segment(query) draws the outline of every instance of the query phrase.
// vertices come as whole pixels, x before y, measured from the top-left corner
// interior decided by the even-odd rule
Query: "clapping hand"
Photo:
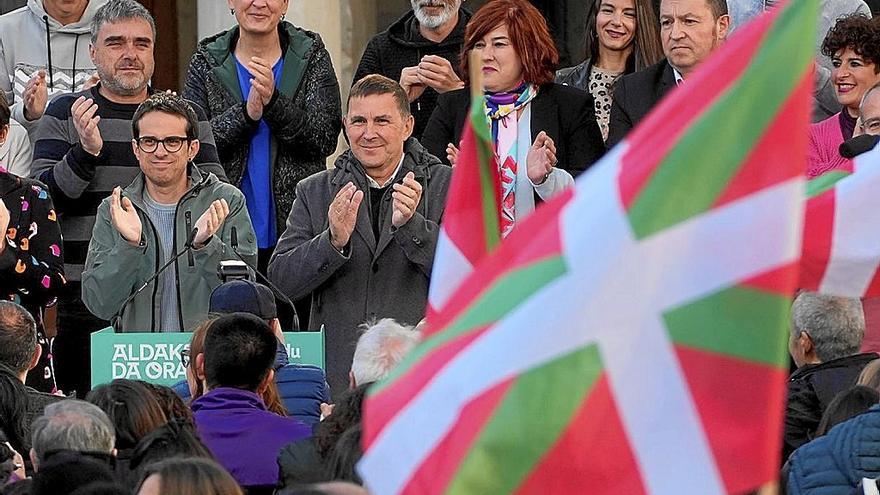
[[[41,69],[34,74],[28,82],[22,95],[25,118],[29,121],[33,121],[38,119],[44,114],[48,99],[48,90],[46,82],[46,71]]]
[[[220,199],[212,202],[206,211],[200,216],[195,225],[198,230],[193,242],[193,247],[199,249],[204,246],[213,235],[218,232],[229,212],[229,207],[226,199]]]
[[[328,213],[330,236],[331,243],[337,250],[342,251],[349,241],[350,237],[354,230],[356,223],[358,211],[360,205],[364,197],[364,192],[358,189],[353,183],[349,182],[339,191],[334,199],[329,206]]]
[[[533,184],[538,185],[543,183],[552,171],[557,162],[555,145],[552,139],[543,131],[541,131],[530,148],[527,155],[527,171],[529,179]]]
[[[420,201],[422,193],[422,186],[417,180],[416,182],[414,173],[410,171],[406,175],[401,183],[397,184],[393,184],[393,190],[392,197],[393,201],[392,224],[395,228],[399,228],[407,223],[413,216]]]
[[[98,124],[102,117],[96,115],[99,106],[91,99],[80,95],[71,107],[71,112],[75,129],[79,135],[82,148],[87,152],[95,156],[99,155],[103,147],[103,141]]]
[[[413,67],[407,67],[402,70],[399,83],[406,93],[409,102],[413,102],[421,96],[427,86],[422,81],[419,75],[419,69],[418,65]]]
[[[110,209],[111,219],[114,227],[126,241],[133,245],[137,245],[140,242],[142,234],[142,224],[138,214],[129,198],[121,196],[121,188],[117,186],[114,189],[110,197]]]
[[[252,120],[256,121],[261,119],[266,105],[270,102],[275,90],[275,84],[272,66],[264,59],[257,57],[252,57],[250,62],[247,65],[247,69],[253,77],[250,81],[251,85],[246,105],[248,115]]]
[[[421,82],[441,94],[450,91],[463,88],[464,84],[455,72],[450,62],[446,59],[442,57],[434,55],[425,55],[421,60],[418,66],[418,75]]]

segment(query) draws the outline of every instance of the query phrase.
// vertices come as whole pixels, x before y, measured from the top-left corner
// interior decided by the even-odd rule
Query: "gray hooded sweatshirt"
[[[46,78],[50,99],[57,94],[79,91],[87,80],[95,71],[95,67],[89,56],[90,34],[90,24],[96,12],[108,0],[90,0],[80,21],[64,26],[46,13],[42,0],[29,0],[26,6],[0,16],[0,88],[4,91],[12,109],[12,117],[30,130],[36,121],[26,121],[23,111],[22,94],[30,78],[40,69],[46,69]]]

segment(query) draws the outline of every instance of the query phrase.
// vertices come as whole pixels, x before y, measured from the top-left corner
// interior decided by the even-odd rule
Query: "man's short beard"
[[[441,3],[437,0],[410,0],[414,14],[420,25],[430,29],[436,29],[452,19],[458,10],[459,1],[452,5],[446,3],[442,3],[444,10],[440,15],[434,16],[430,16],[424,13],[419,5],[430,4],[436,4]]]
[[[107,74],[98,69],[101,86],[107,89],[113,94],[125,97],[135,96],[142,92],[148,84],[148,80],[133,86],[123,83],[121,79],[115,77],[111,74]]]

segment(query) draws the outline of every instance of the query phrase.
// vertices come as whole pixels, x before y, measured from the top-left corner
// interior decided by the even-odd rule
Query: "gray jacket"
[[[413,137],[405,145],[405,156],[401,169],[393,180],[398,181],[411,170],[423,188],[421,202],[411,220],[399,229],[392,229],[391,190],[385,192],[380,210],[381,219],[379,240],[375,239],[370,216],[370,197],[365,172],[350,150],[339,157],[334,168],[309,177],[297,184],[296,199],[268,269],[269,277],[293,300],[312,294],[310,329],[318,329],[324,324],[326,332],[326,369],[328,382],[334,396],[346,389],[359,326],[369,320],[390,317],[406,324],[417,324],[424,315],[437,238],[452,170],[426,151]],[[339,190],[352,181],[365,195],[349,245],[343,255],[331,245],[327,214],[329,206]]]
[[[99,207],[82,279],[82,299],[87,308],[97,317],[109,320],[123,309],[120,332],[149,332],[157,326],[162,298],[162,284],[154,282],[137,296],[127,307],[122,308],[124,301],[155,273],[165,262],[157,232],[146,214],[144,203],[145,186],[144,175],[140,172],[129,186],[123,190],[123,195],[131,200],[140,217],[142,225],[142,240],[138,246],[131,245],[115,230],[110,217],[110,199],[105,199]],[[229,214],[218,231],[202,249],[192,249],[175,263],[177,270],[178,304],[182,327],[190,331],[204,319],[208,311],[210,294],[221,282],[218,273],[219,261],[239,259],[230,247],[232,227],[236,228],[239,251],[251,265],[256,262],[256,239],[242,193],[234,187],[221,181],[213,174],[202,172],[196,167],[189,166],[191,187],[177,203],[174,252],[181,251],[197,220],[214,200],[225,198],[229,205]]]

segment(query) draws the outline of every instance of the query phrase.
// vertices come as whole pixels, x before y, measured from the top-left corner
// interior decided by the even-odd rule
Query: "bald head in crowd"
[[[24,383],[29,370],[35,367],[41,355],[42,350],[38,342],[37,332],[35,320],[25,308],[15,303],[7,301],[0,301],[0,363],[13,371],[20,380]]]
[[[32,447],[30,453],[31,460],[36,471],[49,454],[56,451],[68,451],[92,454],[115,455],[115,429],[105,412],[93,404],[81,400],[69,399],[46,406],[43,415],[36,419],[32,426]]]

